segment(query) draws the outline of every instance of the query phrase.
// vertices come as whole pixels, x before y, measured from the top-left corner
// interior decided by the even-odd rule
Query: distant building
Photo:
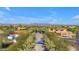
[[[26,27],[18,27],[17,30],[26,30]]]

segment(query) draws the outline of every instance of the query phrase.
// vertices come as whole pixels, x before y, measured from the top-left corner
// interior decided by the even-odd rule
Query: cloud
[[[79,20],[79,15],[75,15],[77,16],[73,16],[72,19],[76,19]]]
[[[8,7],[5,7],[6,10],[10,11],[12,10]]]

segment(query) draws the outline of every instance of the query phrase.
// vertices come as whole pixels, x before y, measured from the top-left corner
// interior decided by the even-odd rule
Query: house
[[[57,30],[49,28],[48,31],[51,32],[55,32]]]
[[[73,37],[75,34],[71,32],[66,30],[65,28],[61,33],[61,37],[64,38],[73,38]]]
[[[13,32],[9,33],[9,35],[14,35],[12,36],[18,37],[20,35],[16,32]]]
[[[8,36],[8,39],[13,40],[17,38],[18,36],[19,38],[19,34],[15,32],[10,32]]]
[[[57,29],[50,29],[49,27],[49,32],[51,32],[56,33],[59,37],[64,38],[74,38],[72,37],[76,35],[70,31],[69,31],[66,29],[61,29],[55,30]]]

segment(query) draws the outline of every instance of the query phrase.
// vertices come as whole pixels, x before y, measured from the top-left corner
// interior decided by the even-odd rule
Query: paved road
[[[36,42],[34,49],[37,51],[44,51],[43,42],[44,44],[42,37],[43,39],[43,34],[38,32],[37,32],[35,36],[36,37],[36,41],[35,44]]]

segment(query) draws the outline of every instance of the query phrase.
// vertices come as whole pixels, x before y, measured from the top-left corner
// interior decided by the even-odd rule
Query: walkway
[[[44,47],[43,46],[44,42],[42,38],[43,38],[43,34],[39,32],[37,32],[35,36],[36,37],[35,48],[34,46],[35,51],[44,51]]]

